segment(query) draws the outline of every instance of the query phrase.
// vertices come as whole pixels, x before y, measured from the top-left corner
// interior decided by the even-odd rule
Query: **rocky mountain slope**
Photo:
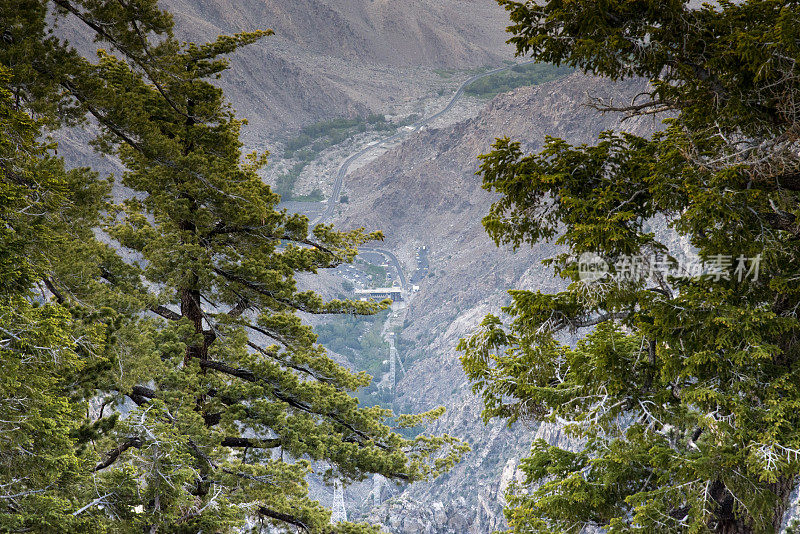
[[[181,39],[200,42],[212,40],[218,35],[257,29],[273,29],[276,34],[231,55],[231,66],[220,82],[228,100],[232,102],[239,116],[250,121],[242,133],[247,150],[275,149],[277,142],[291,136],[302,126],[330,118],[363,116],[371,113],[410,114],[409,106],[457,82],[440,69],[461,69],[497,64],[512,57],[511,48],[505,44],[506,12],[490,0],[293,0],[289,2],[270,0],[212,0],[201,2],[185,0],[161,0],[160,5],[174,14],[176,32]],[[87,56],[92,57],[99,45],[93,42],[84,28],[67,18],[58,31]],[[62,144],[74,147],[67,156],[77,165],[95,161],[95,154],[85,148],[86,134],[80,130],[60,134]],[[115,171],[114,162],[103,162],[100,171]]]
[[[505,12],[494,3],[478,0],[295,0],[288,2],[269,0],[217,0],[206,2],[193,2],[185,0],[165,0],[161,4],[173,13],[180,35],[193,40],[209,39],[218,34],[268,28],[275,30],[275,35],[239,52],[232,61],[232,68],[223,86],[229,99],[235,103],[238,113],[249,119],[248,140],[253,145],[302,125],[328,118],[391,111],[390,105],[427,89],[436,79],[433,68],[462,68],[497,64],[510,57],[510,49],[504,43]]]
[[[273,28],[280,42],[294,45],[309,52],[339,57],[362,63],[379,63],[400,66],[421,66],[450,67],[476,65],[496,62],[502,55],[504,35],[495,31],[506,23],[505,12],[493,3],[476,0],[407,0],[401,1],[379,0],[296,0],[292,2],[280,2],[272,0],[246,0],[193,3],[182,0],[170,0],[164,4],[175,14],[180,25],[204,28],[203,34],[208,35],[212,26],[226,32],[253,26]]]
[[[522,88],[493,99],[478,117],[443,129],[423,131],[346,178],[350,201],[335,223],[343,227],[360,225],[383,230],[388,237],[384,247],[394,251],[409,272],[413,270],[415,250],[424,245],[430,250],[430,273],[411,302],[399,343],[408,371],[399,382],[395,407],[420,412],[443,404],[449,411],[433,430],[463,437],[472,445],[473,452],[450,473],[429,484],[418,484],[399,492],[386,492],[392,498],[369,512],[369,519],[383,523],[391,533],[488,533],[502,525],[503,492],[515,477],[518,458],[526,454],[539,425],[535,422],[520,423],[509,429],[500,421],[484,425],[481,419],[481,401],[469,390],[455,349],[458,339],[468,334],[488,312],[496,312],[507,300],[506,289],[515,288],[554,291],[558,284],[538,262],[554,252],[551,246],[543,245],[514,252],[496,248],[484,231],[480,223],[494,197],[480,187],[477,155],[486,152],[495,138],[506,135],[522,142],[527,150],[537,150],[547,135],[562,137],[574,143],[593,142],[602,130],[620,127],[618,117],[600,114],[584,105],[588,95],[628,99],[643,88],[641,81],[616,85],[578,74],[538,87]],[[644,135],[656,128],[652,120],[626,121],[624,129]],[[558,429],[541,428],[545,436],[560,440]]]

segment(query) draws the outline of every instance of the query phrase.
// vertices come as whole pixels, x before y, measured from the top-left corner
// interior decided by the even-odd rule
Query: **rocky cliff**
[[[395,407],[416,412],[444,404],[449,410],[432,430],[457,435],[470,443],[474,451],[451,472],[430,483],[386,491],[387,502],[366,512],[370,520],[383,524],[391,533],[488,533],[503,526],[503,495],[510,481],[518,477],[517,460],[527,452],[537,431],[555,443],[562,439],[559,431],[530,421],[507,428],[501,421],[484,425],[481,419],[481,403],[466,383],[455,348],[458,339],[468,334],[488,312],[496,312],[508,299],[506,290],[514,288],[557,290],[557,283],[539,261],[554,251],[548,244],[514,251],[496,248],[480,225],[494,197],[480,187],[477,156],[487,151],[496,137],[507,136],[520,141],[528,151],[539,148],[547,135],[562,137],[574,143],[592,143],[602,130],[620,128],[619,117],[600,114],[585,105],[588,95],[626,100],[644,88],[641,82],[616,84],[576,74],[550,84],[520,89],[494,98],[476,118],[445,128],[423,131],[346,178],[350,200],[336,222],[341,226],[363,225],[386,232],[386,244],[404,263],[407,271],[413,271],[416,250],[423,245],[429,248],[430,272],[411,302],[400,339],[401,357],[410,363],[399,383]],[[645,135],[657,126],[650,119],[625,122],[624,129]]]

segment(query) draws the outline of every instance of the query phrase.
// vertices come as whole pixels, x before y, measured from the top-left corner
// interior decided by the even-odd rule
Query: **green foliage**
[[[75,275],[91,272],[93,263],[100,261],[107,250],[94,240],[91,227],[99,223],[99,210],[104,207],[109,184],[82,168],[66,172],[61,161],[52,155],[52,147],[38,142],[44,121],[35,121],[15,104],[12,70],[0,64],[0,222],[0,361],[3,369],[0,382],[0,531],[34,530],[40,532],[97,532],[103,530],[89,513],[75,513],[83,499],[94,499],[88,472],[96,460],[95,452],[80,445],[88,399],[111,382],[110,371],[115,359],[108,349],[118,320],[106,309],[91,313],[79,307],[67,307],[56,301],[40,302],[53,273],[69,271]]]
[[[599,109],[642,116],[671,111],[662,131],[648,138],[606,131],[595,146],[572,146],[560,139],[548,139],[540,154],[523,155],[519,144],[502,138],[482,160],[484,187],[501,195],[483,222],[494,242],[515,247],[551,240],[564,251],[544,262],[570,285],[558,294],[514,290],[503,317],[487,316],[477,333],[460,343],[464,369],[486,405],[485,417],[542,419],[563,424],[574,445],[563,449],[538,441],[521,466],[527,481],[509,492],[507,515],[512,532],[580,532],[588,523],[611,532],[777,532],[800,467],[800,322],[799,262],[800,168],[797,143],[798,56],[797,23],[800,13],[795,3],[774,1],[721,2],[692,10],[683,2],[557,2],[527,3],[499,0],[511,12],[513,42],[521,54],[617,79],[643,75],[651,80],[652,92],[621,109],[599,101]],[[705,260],[727,256],[761,257],[759,277],[670,276],[653,267],[658,260],[674,266],[683,251],[669,248],[668,232],[679,235]],[[591,252],[608,264],[609,272],[594,279],[581,279],[580,256]],[[573,349],[558,342],[558,332],[594,328]],[[626,257],[645,258],[643,271],[623,277]]]
[[[372,315],[383,309],[374,303],[328,300],[298,286],[295,273],[313,273],[354,259],[359,245],[382,236],[359,229],[341,233],[324,224],[311,229],[306,217],[277,210],[279,198],[257,175],[267,155],[241,153],[241,125],[214,82],[227,68],[224,56],[267,36],[269,30],[222,36],[207,44],[181,43],[172,34],[172,19],[152,0],[119,2],[54,0],[50,3],[5,2],[0,11],[11,35],[9,46],[0,47],[0,218],[0,354],[5,372],[0,383],[0,529],[27,532],[234,532],[251,516],[285,531],[334,532],[374,532],[368,525],[329,525],[330,512],[309,498],[306,477],[314,465],[326,465],[325,479],[361,480],[375,471],[403,483],[434,476],[457,461],[466,447],[450,436],[403,437],[389,410],[361,405],[353,393],[370,382],[366,373],[351,373],[331,360],[299,313]],[[67,171],[47,146],[38,143],[49,127],[83,121],[88,114],[102,129],[93,146],[120,159],[127,169],[119,181],[132,193],[119,206],[108,205],[109,182],[84,169]],[[52,24],[66,16],[107,46],[92,63],[52,35]],[[96,241],[95,234],[113,242],[113,249]]]
[[[572,69],[556,67],[552,65],[541,63],[526,63],[528,64],[517,65],[506,71],[499,72],[479,79],[468,85],[465,89],[465,93],[484,98],[491,98],[500,93],[507,92],[520,87],[537,85],[558,79],[572,72]]]
[[[320,202],[325,198],[322,192],[319,188],[314,188],[309,194],[305,195],[300,195],[293,197],[293,200],[301,202]]]
[[[356,134],[371,131],[387,131],[395,129],[397,125],[387,122],[384,115],[372,114],[365,117],[347,118],[337,118],[316,123],[303,127],[298,135],[286,141],[284,158],[296,158],[306,161],[313,159],[324,149],[341,143]]]
[[[371,316],[337,316],[315,329],[320,343],[334,351],[347,357],[353,364],[356,369],[362,370],[374,377],[380,375],[383,361],[388,359],[389,351],[389,344],[382,339],[381,331],[389,311],[385,311],[379,314]]]
[[[107,329],[100,321],[84,322],[80,316],[74,318],[67,309],[57,304],[33,305],[24,298],[16,297],[0,302],[0,323],[2,327],[2,344],[0,350],[3,372],[0,378],[0,431],[0,479],[3,483],[0,505],[0,530],[15,531],[26,528],[41,532],[98,532],[98,523],[89,513],[75,514],[80,497],[92,501],[91,481],[87,475],[97,458],[93,451],[80,448],[78,436],[87,408],[87,399],[80,394],[84,388],[75,388],[75,381],[86,387],[100,376],[94,375],[110,361],[103,351]]]
[[[307,166],[307,161],[302,161],[292,166],[290,170],[277,178],[275,188],[275,192],[280,195],[282,200],[287,201],[293,199],[293,192],[296,182],[303,170]]]
[[[387,270],[385,267],[360,260],[358,261],[364,269],[370,278],[370,285],[374,288],[385,287],[386,285]]]

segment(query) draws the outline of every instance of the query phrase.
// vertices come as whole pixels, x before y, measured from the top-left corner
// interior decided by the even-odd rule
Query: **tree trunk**
[[[712,530],[719,534],[754,534],[756,531],[748,520],[737,516],[735,512],[735,500],[725,487],[719,480],[712,485],[711,496],[718,505],[716,513],[716,524]],[[783,478],[768,487],[774,493],[776,500],[771,522],[772,526],[772,531],[776,533],[780,532],[784,515],[788,509],[791,493],[797,482],[797,478]]]
[[[188,319],[194,324],[194,330],[196,334],[203,334],[203,314],[200,305],[200,291],[191,289],[181,289],[181,316]],[[186,351],[185,362],[188,365],[193,358],[203,360],[207,360],[207,344],[205,340],[199,344],[187,345]]]

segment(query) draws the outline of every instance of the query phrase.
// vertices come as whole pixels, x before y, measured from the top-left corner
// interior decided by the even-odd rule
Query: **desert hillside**
[[[470,0],[410,0],[402,2],[381,0],[301,0],[289,2],[258,0],[194,2],[183,0],[166,0],[160,4],[173,14],[179,37],[188,41],[208,41],[219,35],[266,28],[274,30],[276,34],[232,55],[230,69],[219,83],[239,115],[250,123],[243,131],[243,139],[248,149],[273,150],[303,126],[328,119],[362,117],[372,113],[404,115],[418,102],[450,91],[450,86],[459,80],[449,73],[477,67],[498,65],[512,57],[511,48],[505,44],[506,13],[494,3]],[[98,46],[81,27],[67,19],[59,31],[90,58]],[[93,159],[93,155],[83,149],[83,134],[72,131],[63,142],[74,147],[67,157],[77,164],[85,164]],[[113,170],[114,166],[103,164],[102,170]]]

